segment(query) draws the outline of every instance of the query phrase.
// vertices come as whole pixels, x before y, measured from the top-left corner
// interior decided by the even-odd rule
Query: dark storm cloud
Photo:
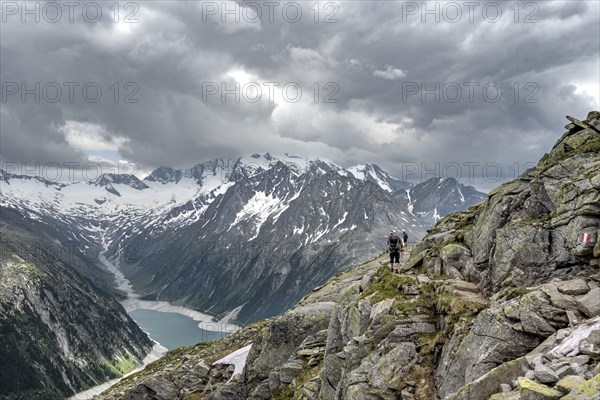
[[[115,23],[108,3],[103,4],[104,15],[98,23],[86,22],[79,13],[72,24],[65,15],[58,23],[20,21],[20,14],[3,14],[1,46],[1,82],[49,83],[78,82],[75,99],[35,103],[30,95],[23,103],[17,93],[1,103],[2,160],[7,161],[80,161],[95,151],[83,137],[68,130],[73,126],[94,131],[90,135],[106,150],[112,146],[121,157],[147,170],[161,165],[188,166],[212,157],[230,157],[257,151],[286,152],[323,155],[345,165],[374,162],[400,176],[402,163],[498,162],[503,165],[503,175],[510,177],[508,166],[537,160],[561,134],[565,113],[581,117],[597,106],[600,48],[598,2],[521,2],[518,15],[509,3],[500,3],[502,18],[492,23],[494,13],[481,14],[490,2],[480,2],[471,17],[462,6],[462,17],[454,23],[447,21],[453,15],[423,15],[423,2],[357,1],[340,2],[334,7],[322,2],[317,22],[308,2],[298,2],[304,14],[297,22],[286,21],[281,11],[287,3],[280,3],[270,22],[266,3],[257,2],[263,14],[258,24],[243,19],[254,15],[247,7],[239,22],[220,20],[224,2],[151,1],[137,3],[136,24]],[[228,96],[223,103],[219,95],[203,97],[208,81],[231,88],[236,83],[257,82],[264,96],[256,103]],[[264,82],[297,83],[304,94],[299,102],[268,101],[269,94]],[[97,104],[82,98],[81,86],[93,81],[104,91]],[[424,96],[411,90],[422,85],[435,91],[436,84],[448,91]],[[429,2],[427,7],[445,10],[450,3]],[[498,86],[504,95],[498,100],[488,98]],[[323,20],[334,11],[337,22],[324,24]],[[211,3],[221,9],[214,15],[206,15]],[[120,9],[120,20],[133,10]],[[323,102],[328,94],[336,103]],[[463,92],[455,102],[457,87]]]

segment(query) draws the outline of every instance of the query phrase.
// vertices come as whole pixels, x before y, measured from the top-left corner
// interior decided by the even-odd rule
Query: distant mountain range
[[[419,184],[408,183],[393,177],[374,164],[360,165],[345,169],[330,161],[287,155],[255,154],[235,160],[212,160],[184,170],[161,166],[142,180],[127,174],[104,174],[93,180],[74,183],[53,182],[37,177],[13,174],[0,170],[0,206],[18,216],[19,224],[43,230],[61,242],[70,242],[77,255],[91,260],[95,267],[81,267],[79,272],[95,280],[99,286],[110,287],[105,272],[94,260],[99,251],[106,251],[107,256],[119,256],[120,267],[136,289],[148,299],[160,299],[195,308],[244,323],[280,313],[294,304],[311,289],[322,284],[332,276],[383,251],[389,228],[406,229],[411,240],[418,240],[433,222],[449,213],[463,209],[484,199],[488,196],[453,179],[434,178]]]

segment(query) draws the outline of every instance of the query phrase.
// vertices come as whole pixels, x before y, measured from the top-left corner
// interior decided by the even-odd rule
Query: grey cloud
[[[58,127],[70,120],[98,124],[109,134],[129,139],[120,150],[121,156],[147,170],[162,165],[189,166],[206,159],[264,151],[320,154],[343,164],[375,162],[400,175],[402,162],[442,163],[492,160],[503,163],[505,175],[509,177],[508,165],[537,160],[561,133],[565,113],[582,117],[595,106],[592,99],[576,91],[572,84],[585,79],[598,85],[599,33],[597,2],[537,2],[539,24],[514,23],[511,14],[496,25],[482,20],[424,24],[414,17],[403,23],[402,2],[339,2],[338,23],[315,23],[306,3],[302,20],[288,24],[278,13],[275,23],[224,25],[211,17],[204,23],[200,2],[139,2],[138,24],[131,25],[129,33],[117,34],[114,23],[105,17],[100,23],[21,24],[10,20],[2,25],[1,60],[2,82],[98,82],[104,90],[102,101],[93,104],[85,101],[23,104],[13,99],[2,103],[2,159],[9,161],[33,160],[84,159],[81,150],[69,147]],[[203,82],[234,83],[223,75],[233,69],[243,70],[260,81],[297,82],[303,89],[303,101],[282,107],[266,102],[221,102],[217,95],[203,102]],[[479,92],[474,101],[445,101],[422,100],[419,94],[406,97],[407,84],[413,82],[433,87],[435,83],[496,82],[503,88],[504,98],[495,103],[484,100]],[[122,103],[127,81],[138,85],[137,103]],[[325,83],[334,82],[340,90],[335,95],[336,103],[323,103]],[[524,103],[527,82],[535,83],[537,103]],[[111,102],[111,85],[118,81],[121,87],[119,103]],[[309,88],[316,82],[321,86],[317,105],[308,101],[315,93]],[[510,86],[517,83],[520,91],[517,103]]]

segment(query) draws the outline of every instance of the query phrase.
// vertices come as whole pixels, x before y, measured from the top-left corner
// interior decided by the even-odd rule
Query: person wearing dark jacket
[[[406,246],[408,242],[408,237],[407,233],[403,230],[402,234],[403,240],[403,245]]]
[[[400,255],[400,251],[402,243],[400,238],[393,229],[388,238],[388,249],[390,256],[390,268],[392,272],[399,271]],[[395,263],[397,266],[397,268],[394,268]]]

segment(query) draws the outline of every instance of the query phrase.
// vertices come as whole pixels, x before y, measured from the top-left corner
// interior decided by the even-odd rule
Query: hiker
[[[388,240],[388,248],[390,255],[390,264],[391,272],[395,272],[394,264],[397,264],[398,268],[397,269],[399,273],[400,253],[401,243],[401,239],[394,230],[391,230]]]
[[[402,234],[403,242],[403,247],[407,245],[408,241],[408,237],[407,233],[403,230]]]

